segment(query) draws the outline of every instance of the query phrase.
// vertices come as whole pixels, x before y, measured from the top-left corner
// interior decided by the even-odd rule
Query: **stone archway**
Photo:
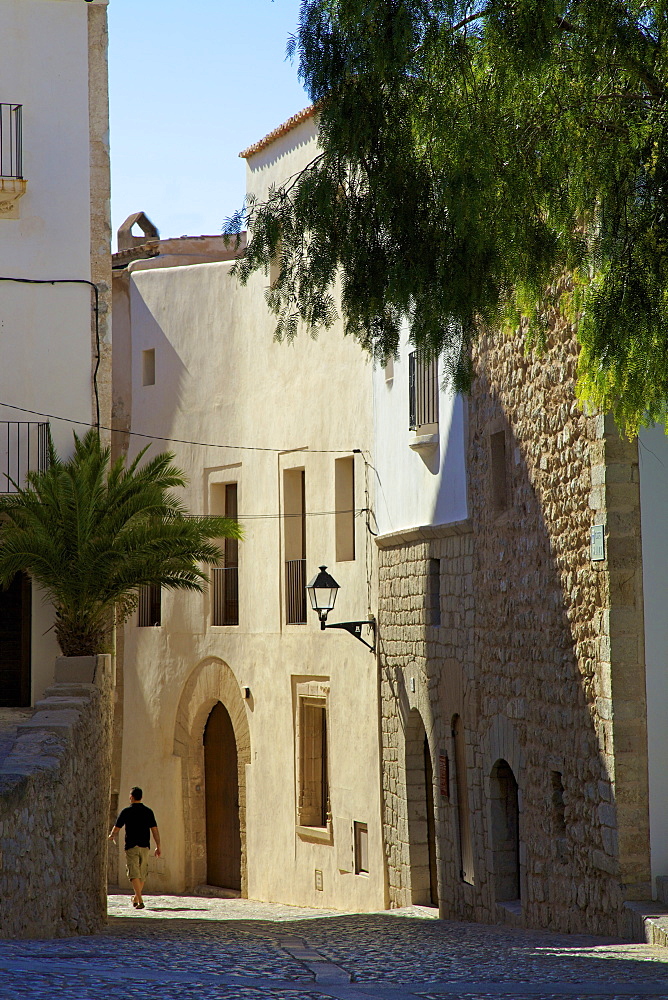
[[[495,899],[497,903],[509,903],[519,901],[521,893],[520,886],[519,831],[519,816],[518,785],[510,765],[502,758],[495,762],[490,775],[491,825]]]
[[[405,767],[410,873],[410,900],[411,904],[438,905],[438,889],[436,847],[436,828],[434,810],[432,759],[425,727],[421,716],[417,709],[412,709],[409,714],[405,732]]]
[[[216,705],[221,704],[229,716],[236,744],[239,812],[241,896],[248,897],[248,883],[246,835],[246,767],[251,761],[250,736],[246,705],[239,685],[231,669],[224,661],[212,657],[203,661],[195,667],[184,687],[177,711],[174,741],[174,754],[182,759],[182,776],[185,854],[185,869],[186,889],[207,883],[206,818],[205,767],[203,740],[206,725]]]

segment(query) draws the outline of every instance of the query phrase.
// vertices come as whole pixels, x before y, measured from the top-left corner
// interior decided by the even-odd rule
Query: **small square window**
[[[155,385],[155,349],[150,349],[142,351],[142,386]]]

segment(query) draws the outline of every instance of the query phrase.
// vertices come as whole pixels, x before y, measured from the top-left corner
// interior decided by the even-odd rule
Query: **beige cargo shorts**
[[[148,873],[148,866],[149,862],[150,848],[136,846],[125,851],[127,876],[129,880],[138,879],[145,881]]]

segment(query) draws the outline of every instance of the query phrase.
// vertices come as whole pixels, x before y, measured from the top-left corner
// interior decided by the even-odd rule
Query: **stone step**
[[[72,709],[79,710],[87,704],[88,698],[83,696],[79,697],[68,695],[63,696],[51,696],[36,702],[34,707],[36,712],[52,710]]]
[[[74,697],[89,698],[96,687],[92,684],[70,683],[62,683],[51,686],[44,691],[44,698],[57,697]]]
[[[80,717],[80,712],[72,709],[60,709],[51,711],[39,711],[33,717],[17,727],[17,733],[18,737],[41,730],[57,733],[69,732],[78,721]]]

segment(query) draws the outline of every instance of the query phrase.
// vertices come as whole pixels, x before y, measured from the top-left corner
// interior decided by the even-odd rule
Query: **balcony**
[[[286,624],[305,624],[307,620],[306,615],[307,606],[306,601],[306,559],[295,559],[286,561],[285,566],[286,573],[285,582],[286,606]]]
[[[238,566],[217,567],[211,570],[211,625],[239,625],[239,589]]]
[[[17,492],[17,487],[25,487],[26,475],[29,471],[44,471],[48,468],[49,446],[49,423],[0,421],[0,494],[12,494]]]
[[[17,104],[0,103],[0,218],[18,218],[18,200],[26,192],[27,183],[23,176],[22,147],[22,106]]]

